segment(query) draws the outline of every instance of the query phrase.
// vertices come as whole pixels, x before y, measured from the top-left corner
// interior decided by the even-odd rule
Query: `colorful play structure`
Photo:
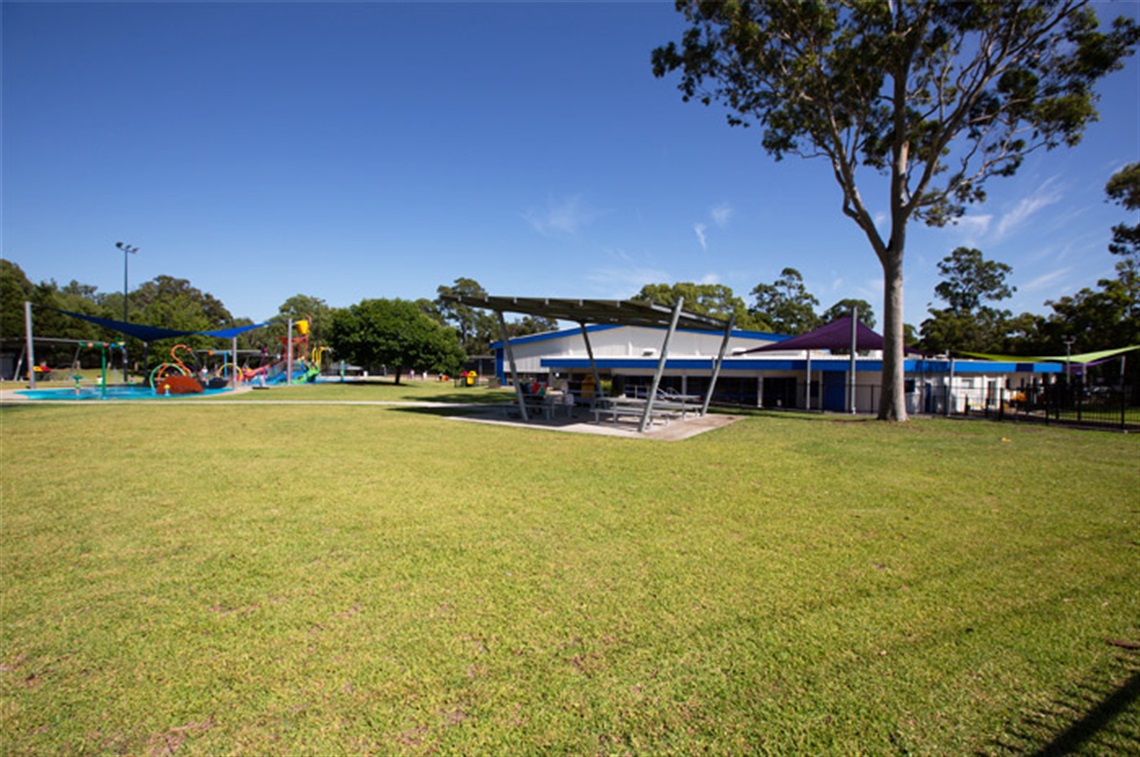
[[[108,350],[123,349],[123,342],[105,342],[52,339],[34,336],[32,325],[32,304],[25,302],[26,343],[17,365],[31,365],[33,370],[27,372],[31,389],[35,391],[37,378],[42,380],[50,375],[50,369],[36,365],[34,345],[38,342],[77,344],[75,365],[81,349],[99,347],[102,353],[102,374],[98,381],[100,398],[116,395],[115,389],[152,390],[146,394],[163,396],[193,394],[238,387],[240,383],[250,383],[255,387],[312,382],[317,379],[328,348],[310,346],[311,318],[289,319],[287,336],[277,338],[282,347],[271,362],[266,348],[260,351],[263,364],[254,368],[239,366],[238,333],[267,326],[268,322],[210,332],[181,331],[108,320],[65,311],[60,312],[128,335],[148,343],[193,334],[232,340],[232,349],[195,350],[181,342],[170,349],[170,359],[150,368],[144,385],[109,388],[107,380]],[[91,396],[89,390],[81,391],[79,375],[75,375],[75,396]],[[241,350],[247,354],[256,354],[255,350]]]
[[[310,320],[307,318],[296,321],[291,321],[290,336],[277,338],[281,345],[281,356],[272,363],[268,363],[254,369],[238,370],[239,381],[252,384],[256,387],[284,383],[297,384],[314,382],[320,373],[321,359],[327,348],[321,347],[314,348],[310,354]],[[297,332],[298,336],[292,336],[293,327]]]

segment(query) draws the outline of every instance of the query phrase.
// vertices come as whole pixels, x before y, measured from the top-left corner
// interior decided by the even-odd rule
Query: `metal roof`
[[[585,324],[604,324],[669,328],[673,317],[673,308],[647,301],[633,300],[601,300],[494,296],[488,295],[480,296],[445,294],[441,298],[472,307],[486,308],[500,312],[513,312]],[[704,331],[726,332],[728,326],[728,320],[682,311],[677,322],[677,328]]]

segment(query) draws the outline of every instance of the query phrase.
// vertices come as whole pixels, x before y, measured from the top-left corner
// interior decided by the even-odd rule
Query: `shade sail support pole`
[[[586,324],[585,322],[579,322],[581,333],[583,337],[587,353],[591,371],[594,378],[595,392],[595,400],[600,396],[601,388],[601,381],[600,374],[592,347]]]
[[[719,351],[718,356],[714,363],[708,391],[702,404],[700,412],[701,418],[706,415],[727,351],[735,321],[735,313],[731,313],[729,317],[724,336]]]
[[[811,411],[811,386],[812,382],[811,377],[811,349],[805,350],[806,358],[806,370],[805,393],[805,409]]]
[[[643,433],[648,426],[656,396],[667,361],[669,344],[674,333],[681,313],[684,301],[684,297],[678,297],[673,309],[671,320],[663,341],[657,367],[655,371],[651,387],[638,429],[639,433]]]
[[[291,316],[288,320],[288,326],[287,337],[285,345],[286,355],[286,372],[285,385],[290,386],[292,382],[293,362],[293,328],[294,322]]]
[[[29,380],[29,388],[34,390],[36,388],[35,367],[34,342],[32,312],[32,303],[26,300],[24,304],[25,316],[26,344],[27,363]]]
[[[501,336],[508,359],[512,382],[515,388],[516,398],[523,422],[529,421],[522,388],[521,382],[519,381],[516,362],[512,346],[508,334],[503,311],[495,311],[499,325]]]
[[[851,338],[849,370],[850,380],[850,414],[854,416],[857,412],[856,401],[857,337],[858,315],[858,307],[853,307],[851,317]]]
[[[946,403],[944,415],[948,417],[952,414],[952,404],[954,400],[955,366],[954,357],[951,353],[949,357],[949,363],[948,384],[946,394]]]

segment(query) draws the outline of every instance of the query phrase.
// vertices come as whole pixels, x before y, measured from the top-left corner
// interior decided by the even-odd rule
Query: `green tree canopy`
[[[508,338],[513,338],[557,330],[558,326],[557,320],[540,316],[527,315],[521,318],[506,323]]]
[[[202,292],[187,280],[164,275],[160,275],[131,292],[129,313],[132,322],[165,328],[189,331],[209,331],[233,327],[235,320],[222,302],[210,294]],[[182,338],[182,342],[192,349],[206,349],[218,347],[218,341],[205,336],[189,335]],[[130,346],[132,356],[141,354]]]
[[[1017,289],[1006,284],[1006,279],[1013,271],[1007,264],[986,260],[978,249],[959,247],[937,264],[943,280],[935,287],[936,296],[948,305],[944,309],[929,309],[930,317],[921,324],[924,349],[938,353],[959,351],[982,352],[1000,352],[1005,348],[1011,312],[995,308],[990,305],[1008,298]]]
[[[329,332],[329,343],[338,357],[376,371],[384,367],[395,372],[397,384],[407,370],[455,373],[463,367],[464,355],[454,330],[433,320],[414,302],[396,299],[366,299],[355,305],[334,311]]]
[[[772,329],[769,323],[749,312],[743,299],[735,295],[730,287],[720,284],[699,284],[691,282],[682,282],[672,284],[662,283],[645,285],[632,299],[643,300],[670,307],[674,306],[678,298],[684,297],[684,309],[695,314],[711,316],[727,320],[731,314],[735,316],[735,328],[764,331]]]
[[[671,42],[652,51],[652,66],[656,77],[679,71],[682,99],[724,104],[730,125],[760,125],[762,147],[778,160],[787,155],[825,158],[842,194],[842,212],[863,231],[884,273],[884,352],[880,419],[905,420],[903,270],[907,226],[913,219],[940,226],[963,214],[966,203],[981,201],[989,177],[1012,175],[1031,150],[1078,143],[1086,124],[1097,117],[1095,83],[1135,50],[1137,25],[1123,16],[1103,30],[1088,0],[917,2],[848,2],[844,0],[738,0],[734,2],[676,1],[691,26],[678,43]],[[861,168],[885,174],[887,228],[881,231],[861,191]]]
[[[453,301],[443,299],[443,295],[486,296],[488,292],[474,279],[460,277],[450,286],[442,285],[437,288],[437,298],[432,302],[444,323],[454,327],[458,333],[460,346],[467,355],[486,355],[490,350],[489,346],[498,330],[494,318],[484,310],[472,307]]]
[[[949,309],[957,313],[973,313],[989,302],[997,302],[1009,298],[1017,289],[1006,284],[1004,279],[1012,273],[1012,268],[1007,264],[986,260],[980,250],[960,246],[938,263],[937,267],[943,279],[935,288],[936,295],[948,304]]]
[[[846,298],[840,300],[827,309],[820,319],[821,323],[828,323],[839,318],[850,316],[854,310],[858,310],[859,321],[871,329],[875,329],[876,321],[872,306],[866,300]]]
[[[774,330],[780,333],[798,335],[816,328],[819,323],[819,318],[815,311],[820,302],[806,290],[801,273],[796,268],[786,267],[774,283],[760,283],[751,291],[755,299],[752,311],[753,316],[769,323]]]
[[[24,303],[30,301],[34,288],[33,284],[29,281],[20,266],[6,259],[0,258],[0,337],[6,340],[25,337],[25,320]]]
[[[1132,212],[1140,211],[1140,163],[1132,163],[1114,174],[1106,185],[1106,192],[1110,200]],[[1112,253],[1126,257],[1124,262],[1131,260],[1135,265],[1140,259],[1140,223],[1122,223],[1113,227],[1113,241],[1109,248]]]

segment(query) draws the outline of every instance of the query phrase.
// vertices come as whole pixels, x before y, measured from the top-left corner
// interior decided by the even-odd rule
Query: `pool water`
[[[84,386],[77,391],[73,388],[56,388],[52,389],[20,390],[15,393],[27,399],[36,400],[74,401],[107,399],[112,400],[146,400],[181,399],[222,394],[232,391],[229,387],[221,389],[208,389],[200,394],[178,394],[164,395],[156,394],[152,387],[144,386],[108,386],[105,391],[99,387]]]

